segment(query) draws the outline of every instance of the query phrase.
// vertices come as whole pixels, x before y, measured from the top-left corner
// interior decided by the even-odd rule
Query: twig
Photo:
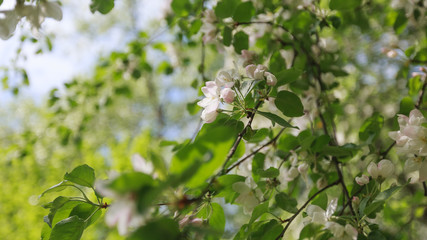
[[[277,140],[286,128],[282,128],[278,134],[272,139],[268,142],[263,145],[254,151],[252,152],[248,155],[239,160],[233,165],[226,170],[225,173],[225,174],[230,172],[232,170],[238,166],[246,160],[248,159],[257,153],[265,147],[276,142]]]
[[[281,233],[276,239],[277,240],[281,239],[292,222],[307,205],[318,195],[327,189],[340,183],[340,179],[339,179],[334,182],[328,185],[317,192],[312,196],[298,209],[296,213],[289,218],[282,221],[283,223],[286,222],[287,222],[286,226],[285,227]]]

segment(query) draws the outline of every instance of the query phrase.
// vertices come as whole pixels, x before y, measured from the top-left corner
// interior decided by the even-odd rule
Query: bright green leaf
[[[257,113],[267,118],[273,122],[278,124],[284,127],[297,128],[288,123],[287,121],[280,117],[272,113],[267,112],[257,111]]]
[[[95,13],[97,11],[103,14],[106,14],[111,11],[114,7],[114,0],[91,0],[90,9],[92,13]]]
[[[237,22],[249,22],[251,19],[255,14],[255,9],[252,2],[248,1],[249,2],[244,2],[238,5],[233,15],[233,20]]]
[[[276,108],[277,107],[285,116],[292,117],[298,117],[304,115],[304,109],[301,101],[299,97],[293,93],[289,91],[282,91],[277,94],[275,101]]]
[[[79,240],[81,237],[83,233],[85,227],[85,223],[84,220],[76,216],[72,216],[57,223],[52,230],[49,240]]]
[[[69,173],[64,174],[64,180],[67,180],[74,183],[79,184],[79,185],[93,188],[95,180],[95,176],[94,169],[85,164],[80,166],[79,166],[74,169]]]

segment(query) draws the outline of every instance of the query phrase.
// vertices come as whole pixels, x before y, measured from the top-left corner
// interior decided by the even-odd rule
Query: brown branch
[[[340,183],[340,179],[339,179],[334,182],[328,185],[317,192],[312,196],[298,209],[296,213],[289,218],[282,221],[283,223],[286,222],[287,222],[286,226],[285,227],[281,233],[276,239],[277,240],[281,239],[292,222],[299,214],[302,210],[306,208],[309,203],[318,195],[327,189]]]
[[[418,100],[415,106],[415,108],[419,109],[422,103],[423,97],[425,93],[425,91],[427,84],[427,82],[424,77],[424,82],[420,93],[419,96]]]
[[[271,140],[260,147],[246,156],[237,161],[234,165],[230,166],[225,172],[225,174],[228,173],[235,168],[248,159],[257,153],[265,147],[276,142],[277,140],[286,128],[282,128],[278,134],[272,139]]]

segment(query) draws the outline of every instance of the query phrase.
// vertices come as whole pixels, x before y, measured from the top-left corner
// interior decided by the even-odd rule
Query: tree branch
[[[232,170],[238,166],[246,160],[248,159],[257,153],[265,147],[276,142],[277,140],[286,128],[282,128],[278,134],[272,139],[271,140],[260,147],[246,156],[237,161],[235,164],[228,168],[225,172],[225,174],[230,172]]]
[[[277,240],[281,239],[289,227],[292,222],[299,214],[302,210],[306,208],[309,203],[318,195],[324,191],[331,187],[339,184],[340,183],[340,179],[339,179],[334,182],[328,185],[317,192],[312,196],[298,209],[296,213],[289,218],[282,221],[283,222],[287,222],[286,226],[285,227],[281,233],[276,239]]]

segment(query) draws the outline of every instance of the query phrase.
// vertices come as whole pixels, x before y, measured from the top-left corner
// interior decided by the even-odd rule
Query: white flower
[[[197,104],[205,109],[202,112],[201,118],[206,122],[208,123],[213,122],[216,118],[218,114],[217,110],[219,106],[220,102],[220,98],[219,89],[215,82],[213,81],[207,81],[205,87],[202,87],[202,91],[206,97],[197,103]]]
[[[230,88],[234,86],[234,82],[233,79],[236,78],[236,73],[234,70],[230,70],[228,71],[220,71],[217,76],[215,80],[215,82],[219,88],[220,87]]]
[[[427,162],[424,157],[411,157],[406,160],[404,168],[405,172],[410,173],[415,173],[415,176],[411,179],[411,183],[419,182],[423,182],[427,180]]]
[[[400,131],[389,132],[389,137],[396,141],[397,153],[404,154],[422,156],[427,156],[427,138],[426,140],[427,133],[427,129],[421,125],[426,122],[425,118],[419,110],[415,109],[410,112],[409,117],[402,115],[398,115],[398,120],[400,128]]]
[[[255,184],[254,184],[252,179],[248,177],[245,182],[237,182],[232,185],[232,189],[238,193],[240,195],[236,198],[235,202],[240,204],[244,207],[243,208],[245,214],[251,214],[251,213],[256,206],[259,205],[261,196],[262,196],[262,192],[257,188],[258,189],[253,189]]]
[[[316,223],[316,224],[325,225],[330,219],[336,210],[338,202],[338,198],[334,198],[329,201],[326,211],[316,205],[309,205],[306,210],[308,223],[309,222]]]
[[[277,84],[277,80],[275,76],[271,73],[269,72],[265,72],[264,76],[266,77],[266,84],[270,86],[275,86]]]
[[[329,86],[330,84],[331,86],[334,82],[335,77],[332,73],[328,72],[326,73],[322,73],[321,75],[321,79],[324,81],[322,82]]]
[[[55,2],[41,1],[36,5],[18,5],[16,10],[20,13],[21,17],[25,17],[29,21],[32,26],[34,30],[40,29],[42,23],[44,22],[45,18],[50,18],[54,19],[58,21],[62,20],[63,15],[59,4]]]
[[[390,160],[384,159],[377,164],[376,164],[372,162],[369,164],[367,169],[368,173],[372,176],[373,179],[377,179],[379,177],[384,178],[384,179],[392,175],[394,171],[394,167],[393,163]]]
[[[356,240],[357,238],[358,233],[356,229],[352,226],[349,224],[345,224],[347,225],[343,226],[335,222],[327,222],[325,226],[325,228],[329,230],[334,236],[334,237],[330,239],[335,240]]]
[[[365,175],[360,176],[362,177],[356,177],[355,180],[357,183],[358,184],[362,186],[369,183],[369,177]]]

